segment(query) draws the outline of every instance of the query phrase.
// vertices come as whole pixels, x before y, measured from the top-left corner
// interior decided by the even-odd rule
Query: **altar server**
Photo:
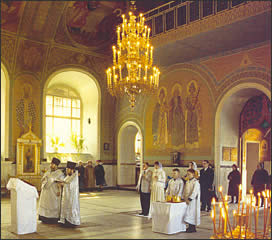
[[[41,193],[40,197],[38,215],[39,213],[39,220],[40,220],[45,223],[56,223],[59,219],[60,215],[61,193],[61,189],[59,185],[54,181],[57,179],[63,179],[64,175],[62,171],[58,168],[59,163],[60,165],[60,160],[56,158],[53,158],[51,164],[50,163],[50,168],[44,175],[41,180]]]
[[[200,225],[200,185],[198,181],[195,177],[195,170],[191,169],[187,169],[187,173],[189,180],[187,180],[185,186],[184,190],[183,197],[186,202],[187,206],[186,212],[184,217],[184,221],[189,224],[189,227],[185,231],[189,233],[196,232],[196,225]]]
[[[79,194],[79,193],[78,171],[75,171],[76,163],[68,161],[67,163],[66,174],[67,174],[63,181],[60,184],[63,188],[62,194],[61,207],[60,221],[58,221],[68,227],[73,227],[79,225],[80,225],[80,215]]]
[[[178,168],[174,168],[176,169],[173,169],[173,178],[169,181],[168,186],[166,191],[166,195],[171,197],[176,196],[182,198],[183,188],[184,184],[182,179],[180,177],[180,170]]]
[[[154,168],[155,168],[152,175],[151,194],[151,202],[163,202],[165,201],[165,197],[164,190],[166,179],[166,175],[163,169],[162,168],[162,164],[159,162],[155,162],[154,164]]]

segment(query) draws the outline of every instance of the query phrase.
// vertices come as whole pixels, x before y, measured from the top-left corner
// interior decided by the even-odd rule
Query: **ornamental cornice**
[[[252,1],[238,7],[230,9],[206,18],[187,24],[188,25],[181,26],[174,30],[164,33],[156,35],[152,38],[152,43],[155,48],[162,45],[179,40],[183,40],[184,39],[200,33],[209,31],[222,26],[228,25],[246,18],[260,14],[266,12],[271,11],[271,1]]]

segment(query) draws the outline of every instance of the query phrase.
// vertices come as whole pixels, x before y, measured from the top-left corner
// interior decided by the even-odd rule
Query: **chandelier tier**
[[[153,47],[150,43],[150,31],[151,29],[144,25],[144,20],[143,14],[140,14],[138,18],[138,23],[136,20],[136,16],[131,12],[129,12],[129,20],[125,19],[125,15],[122,15],[123,21],[120,25],[117,26],[117,46],[112,46],[113,54],[113,65],[107,69],[107,86],[109,91],[112,96],[123,96],[124,93],[128,94],[131,108],[133,110],[135,106],[136,96],[141,93],[150,93],[158,88],[160,71],[156,66],[153,66]]]

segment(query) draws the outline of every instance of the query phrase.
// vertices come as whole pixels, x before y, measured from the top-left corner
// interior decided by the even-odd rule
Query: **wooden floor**
[[[71,229],[63,228],[57,224],[53,225],[44,224],[38,221],[37,232],[24,235],[18,235],[10,232],[11,213],[10,204],[10,198],[1,198],[1,239],[92,239],[90,238],[99,239],[159,239],[209,239],[213,232],[213,225],[209,213],[202,212],[201,223],[197,228],[197,233],[181,233],[170,235],[163,234],[152,232],[152,219],[144,217],[135,216],[140,210],[139,194],[134,191],[114,190],[104,190],[103,192],[87,193],[81,193],[80,200],[81,226]],[[237,208],[237,205],[232,204],[229,209],[232,213],[232,209]],[[259,220],[260,228],[263,226],[263,221]],[[260,212],[260,216],[263,216],[263,211],[261,208]]]

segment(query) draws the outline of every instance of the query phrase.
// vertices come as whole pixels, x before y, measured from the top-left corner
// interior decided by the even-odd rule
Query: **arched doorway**
[[[129,121],[121,125],[123,126],[119,129],[118,136],[118,144],[117,175],[117,186],[135,186],[137,183],[137,175],[141,171],[143,160],[143,154],[142,149],[143,143],[142,132],[139,126],[135,122]]]
[[[1,160],[2,160],[8,157],[9,153],[8,145],[9,133],[9,95],[10,97],[9,90],[10,86],[9,81],[9,76],[6,68],[2,62],[1,65]]]
[[[215,117],[215,153],[214,157],[215,161],[215,181],[216,189],[218,189],[218,186],[223,186],[223,193],[226,194],[228,186],[227,176],[231,169],[231,165],[235,163],[240,167],[242,166],[238,161],[239,148],[238,147],[240,143],[239,134],[239,125],[240,115],[243,108],[245,104],[251,97],[259,95],[265,93],[271,100],[271,92],[266,88],[262,85],[255,83],[244,83],[236,86],[230,89],[221,99],[217,106]],[[244,197],[246,194],[246,186],[243,186],[242,193]],[[228,154],[224,155],[229,149],[229,162],[226,158]],[[247,178],[245,174],[243,176],[244,180],[245,182]],[[232,158],[231,153],[232,149],[234,154]],[[243,169],[239,169],[240,171]]]
[[[101,92],[100,87],[96,79],[89,73],[79,69],[63,69],[56,72],[49,77],[45,85],[43,93],[43,110],[44,114],[43,123],[44,154],[45,158],[48,152],[55,151],[49,146],[51,137],[54,141],[57,136],[60,143],[66,143],[57,150],[61,153],[77,153],[78,151],[71,139],[71,135],[77,135],[77,140],[84,139],[82,153],[86,153],[88,159],[80,159],[84,161],[92,159],[94,161],[100,159],[100,127],[101,105]],[[61,133],[61,128],[63,128],[63,133]],[[66,126],[64,130],[63,126]]]

